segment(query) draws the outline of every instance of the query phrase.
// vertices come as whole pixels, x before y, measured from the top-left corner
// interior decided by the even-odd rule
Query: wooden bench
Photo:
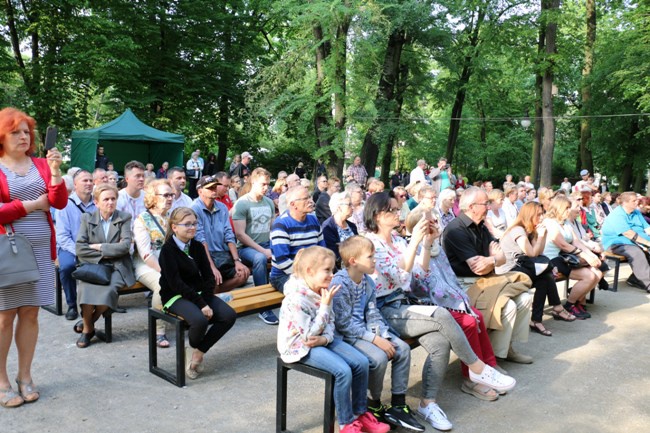
[[[149,372],[179,387],[185,387],[185,332],[187,324],[182,317],[161,311],[153,308],[148,309],[148,336],[149,358]],[[284,297],[282,293],[275,290],[270,284],[260,286],[238,289],[228,292],[233,298],[227,303],[236,311],[238,318],[280,306]],[[158,357],[156,341],[156,320],[162,320],[172,325],[175,330],[176,364],[174,373],[169,372],[158,366]]]
[[[626,257],[621,255],[616,254],[610,251],[606,251],[604,252],[606,260],[614,262],[614,274],[613,285],[610,291],[616,292],[618,287],[619,272],[620,270],[620,264],[628,261]]]

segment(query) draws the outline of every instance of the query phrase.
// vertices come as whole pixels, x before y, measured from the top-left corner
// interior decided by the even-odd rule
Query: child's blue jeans
[[[313,367],[332,373],[335,378],[334,389],[334,401],[339,425],[349,424],[359,416],[367,411],[367,396],[369,363],[366,356],[339,338],[335,338],[333,342],[328,345],[311,348],[307,356],[301,359],[300,362]]]

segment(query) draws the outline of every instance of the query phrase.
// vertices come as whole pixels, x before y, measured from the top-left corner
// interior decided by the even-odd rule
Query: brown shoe
[[[515,363],[524,364],[532,364],[534,359],[530,356],[522,354],[517,352],[510,346],[506,359],[507,361]]]

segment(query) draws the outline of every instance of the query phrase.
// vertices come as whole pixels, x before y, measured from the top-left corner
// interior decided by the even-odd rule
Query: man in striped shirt
[[[270,283],[277,290],[283,293],[284,285],[292,273],[294,258],[300,249],[316,245],[326,247],[318,220],[312,213],[315,206],[307,188],[300,186],[292,187],[286,194],[288,207],[287,212],[279,216],[275,221],[272,227],[270,236],[272,256],[272,267],[270,275]]]

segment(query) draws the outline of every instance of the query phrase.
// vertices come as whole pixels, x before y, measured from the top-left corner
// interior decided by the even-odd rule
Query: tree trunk
[[[535,89],[536,95],[535,102],[535,106],[532,153],[531,158],[531,180],[534,185],[539,185],[540,175],[540,166],[541,148],[543,132],[542,107],[542,96],[543,78],[540,71],[538,69],[536,73]],[[540,25],[538,40],[538,57],[541,58],[545,48],[545,29]]]
[[[589,106],[591,98],[591,85],[589,81],[593,67],[594,55],[594,46],[596,38],[596,17],[595,0],[586,0],[586,40],[584,58],[584,65],[582,73],[583,85],[581,90],[583,115],[587,115],[592,111]],[[593,173],[593,162],[592,153],[589,147],[591,136],[590,119],[582,117],[580,127],[580,154],[582,167]]]
[[[325,39],[323,29],[319,23],[313,26],[313,32],[314,38],[317,44],[316,51],[316,69],[317,75],[315,88],[316,108],[314,118],[314,128],[318,148],[331,148],[333,142],[331,108],[324,97],[326,77],[326,64],[331,54],[332,50],[331,43]],[[329,177],[336,175],[338,171],[336,158],[335,154],[331,149],[323,156]]]
[[[488,153],[487,132],[487,125],[485,111],[481,100],[479,100],[477,104],[477,110],[479,114],[480,122],[480,141],[483,153],[483,168],[489,169]]]
[[[378,158],[381,143],[379,137],[379,132],[383,126],[391,122],[388,118],[393,111],[390,106],[394,103],[395,93],[395,88],[398,77],[402,51],[406,41],[404,29],[395,29],[389,36],[376,96],[374,104],[377,110],[377,119],[375,119],[365,136],[360,154],[361,160],[365,167],[368,173],[374,173]],[[391,142],[387,139],[386,143]]]
[[[329,152],[332,157],[329,162],[328,166],[328,170],[333,169],[338,177],[341,178],[343,173],[346,133],[346,96],[347,80],[346,76],[347,64],[347,39],[351,18],[352,17],[345,15],[337,28],[336,37],[334,43],[332,55],[334,56],[335,67],[334,84],[333,89],[334,101],[333,120],[336,136],[335,141],[341,153],[341,158],[337,158],[335,149]]]
[[[555,123],[553,117],[553,97],[552,92],[554,73],[554,64],[553,57],[556,51],[556,44],[557,26],[555,14],[558,12],[560,0],[543,0],[542,5],[546,13],[552,15],[547,17],[546,21],[545,44],[546,61],[547,65],[544,72],[542,94],[542,106],[544,129],[544,134],[541,151],[540,178],[540,186],[545,186],[550,187],[552,184],[552,175],[553,157],[555,141]]]
[[[479,31],[485,16],[486,12],[485,6],[480,6],[477,15],[477,19],[474,26],[470,26],[466,29],[470,33],[470,47],[467,51],[473,53],[464,57],[462,72],[459,78],[457,91],[452,110],[448,135],[448,141],[446,151],[446,157],[449,164],[452,164],[455,147],[459,134],[462,112],[468,84],[472,74],[472,63],[478,56],[478,51],[477,47],[479,42]]]
[[[407,86],[408,72],[409,70],[407,65],[403,64],[400,66],[395,89],[395,109],[393,115],[395,119],[399,120],[404,99],[404,95]],[[390,185],[390,168],[392,161],[392,153],[394,145],[397,140],[397,128],[392,128],[386,143],[384,155],[381,167],[381,180],[388,188]]]

